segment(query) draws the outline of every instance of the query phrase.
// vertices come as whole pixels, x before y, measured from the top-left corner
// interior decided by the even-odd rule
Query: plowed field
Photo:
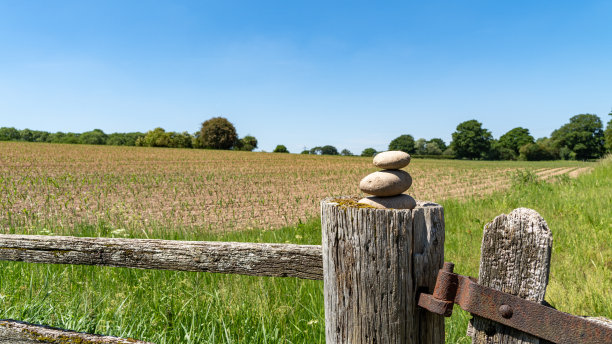
[[[201,150],[1,142],[0,147],[0,228],[5,232],[12,230],[40,232],[41,228],[71,227],[75,225],[104,223],[115,228],[127,228],[145,231],[154,227],[189,229],[234,230],[253,228],[267,229],[303,221],[318,214],[320,200],[328,196],[349,195],[362,195],[358,188],[359,179],[376,170],[370,158]],[[414,159],[406,169],[413,176],[413,186],[406,192],[418,199],[438,201],[448,198],[480,197],[508,187],[517,170],[529,170],[545,179],[588,172],[590,164],[578,162],[492,162]]]

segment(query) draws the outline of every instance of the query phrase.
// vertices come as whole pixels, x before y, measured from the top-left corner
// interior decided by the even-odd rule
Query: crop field
[[[149,148],[67,145],[1,142],[0,147],[0,233],[9,233],[144,238],[321,244],[321,228],[318,216],[320,200],[328,196],[359,195],[358,181],[373,170],[372,158]],[[0,317],[82,331],[141,339],[160,344],[189,343],[324,343],[323,282],[307,280],[101,267],[0,262]],[[575,314],[612,317],[612,159],[596,162],[494,162],[414,159],[406,169],[413,177],[413,187],[407,191],[417,199],[437,201],[444,206],[446,226],[445,257],[455,263],[458,274],[477,276],[483,226],[496,216],[521,206],[536,209],[550,225],[554,240],[550,281],[545,299],[557,309]],[[471,343],[465,332],[469,315],[457,310],[446,323],[447,343]]]
[[[103,223],[117,229],[148,231],[156,227],[169,229],[225,231],[256,228],[270,229],[293,224],[318,216],[320,199],[332,196],[361,194],[358,185],[360,179],[375,170],[370,158],[198,150],[24,143],[0,142],[0,228],[27,233],[36,228],[71,228],[79,224]],[[417,199],[439,201],[449,198],[481,197],[507,188],[516,169],[530,170],[545,179],[565,174],[574,176],[590,169],[591,164],[575,162],[485,162],[415,159],[406,169],[413,177],[413,186],[407,192]]]

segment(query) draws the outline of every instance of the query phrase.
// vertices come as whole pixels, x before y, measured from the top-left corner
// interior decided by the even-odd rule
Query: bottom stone
[[[416,206],[416,200],[412,197],[406,194],[400,194],[400,195],[385,197],[376,196],[372,196],[361,199],[358,203],[366,204],[376,208],[387,209],[414,209]]]

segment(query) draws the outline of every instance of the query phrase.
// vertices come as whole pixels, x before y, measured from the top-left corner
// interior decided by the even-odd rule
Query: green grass
[[[67,266],[2,262],[0,266],[0,318],[8,318],[82,331],[137,338],[161,343],[324,343],[324,320],[322,282],[283,278],[273,278],[199,273],[138,270],[100,267]],[[481,199],[443,201],[446,219],[446,260],[455,262],[457,273],[477,276],[483,226],[496,216],[518,207],[529,207],[539,212],[549,224],[554,237],[551,274],[546,300],[561,310],[576,314],[612,317],[612,159],[596,166],[592,173],[573,179],[562,177],[552,183],[539,182],[528,173],[518,173],[513,186],[509,191]],[[145,237],[188,240],[210,240],[320,244],[320,221],[314,219],[309,222],[273,231],[247,231],[221,234],[169,230],[153,228]],[[38,228],[33,232],[91,236],[144,237],[143,232],[116,229],[102,223],[78,225],[67,233],[63,228]],[[447,323],[447,343],[470,343],[465,333],[469,315],[457,310]]]

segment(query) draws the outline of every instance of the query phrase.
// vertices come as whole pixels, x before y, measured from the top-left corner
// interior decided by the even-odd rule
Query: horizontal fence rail
[[[53,328],[51,327],[30,324],[22,322],[7,320],[0,320],[0,344],[32,344],[55,343],[112,344],[152,344],[152,343],[130,339],[90,334]]]
[[[316,245],[277,244],[257,243],[185,241],[146,239],[89,238],[62,236],[15,235],[0,235],[0,260],[58,264],[93,265],[147,269],[225,273],[258,276],[283,277],[295,277],[304,279],[323,280],[322,246]]]

